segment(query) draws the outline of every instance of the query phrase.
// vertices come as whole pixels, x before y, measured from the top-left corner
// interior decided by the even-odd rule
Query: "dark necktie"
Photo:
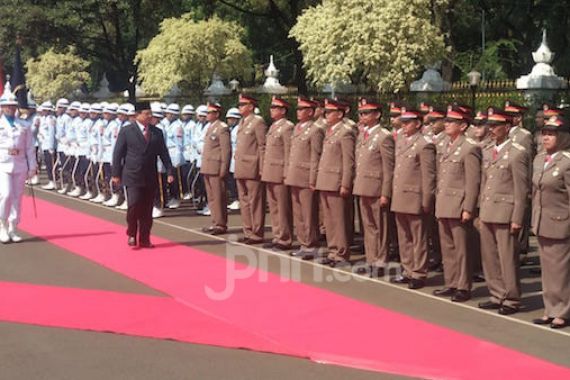
[[[143,134],[146,142],[149,143],[150,139],[150,130],[148,126],[145,126],[144,129]]]

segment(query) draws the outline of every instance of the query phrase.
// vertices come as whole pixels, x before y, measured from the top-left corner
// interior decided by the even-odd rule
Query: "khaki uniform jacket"
[[[537,155],[534,161],[533,180],[532,226],[534,235],[552,239],[567,239],[570,235],[570,153],[559,151],[549,164],[545,168],[544,164],[546,153],[543,152]]]
[[[292,130],[294,125],[289,120],[282,118],[271,125],[267,133],[266,138],[265,156],[264,156],[261,180],[265,182],[275,183],[279,184],[284,182],[287,169],[291,143]]]
[[[319,163],[316,184],[316,189],[322,191],[338,192],[342,186],[347,189],[351,189],[354,174],[355,160],[354,156],[355,152],[355,134],[353,128],[341,121],[334,126],[327,129],[324,137],[322,154]]]
[[[354,185],[353,194],[361,196],[374,197],[384,196],[390,198],[392,197],[392,186],[394,166],[394,141],[392,135],[388,130],[378,125],[368,135],[365,131],[360,138],[356,148],[356,174]]]
[[[435,147],[430,138],[424,136],[420,133],[416,133],[409,138],[402,134],[399,135],[396,142],[395,165],[393,184],[393,191],[391,211],[401,213],[420,215],[423,213],[423,208],[433,211],[436,183],[436,154]]]
[[[223,122],[218,120],[209,125],[205,135],[202,156],[202,164],[200,170],[202,174],[219,176],[224,177],[228,174],[231,157],[231,140],[229,127]]]
[[[308,188],[316,185],[317,174],[319,162],[322,152],[325,129],[323,125],[310,121],[297,124],[293,129],[291,140],[291,145],[285,181],[286,185],[304,188]]]
[[[525,148],[518,144],[509,141],[498,154],[497,158],[493,161],[493,152],[496,145],[489,145],[483,151],[483,161],[481,189],[480,216],[481,221],[488,223],[508,224],[515,223],[522,225],[529,192],[529,156]]]
[[[263,162],[266,142],[266,125],[263,119],[256,115],[252,114],[241,120],[238,127],[236,148],[235,155],[235,171],[234,175],[236,179],[240,179],[259,180],[263,166]]]
[[[438,166],[436,202],[436,207],[435,216],[438,218],[447,218],[460,219],[463,211],[474,213],[476,208],[480,189],[481,175],[481,150],[473,140],[461,134],[451,146],[449,136],[444,140],[445,144],[445,148],[443,152]]]

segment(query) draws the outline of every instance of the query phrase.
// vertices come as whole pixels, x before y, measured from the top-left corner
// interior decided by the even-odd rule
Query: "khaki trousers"
[[[364,246],[367,265],[381,267],[385,267],[387,263],[389,243],[388,236],[388,208],[384,208],[380,207],[380,197],[366,197],[359,197],[362,222],[361,226],[364,236]]]
[[[402,266],[404,270],[403,275],[410,278],[424,280],[427,276],[427,224],[428,216],[424,215],[418,215],[399,213],[395,213],[398,235],[399,250]]]
[[[272,240],[274,244],[279,244],[287,246],[291,246],[292,242],[292,232],[293,228],[292,223],[292,212],[291,197],[289,187],[283,184],[270,183],[266,183],[267,197],[272,227],[273,238]]]
[[[570,238],[561,240],[544,238],[539,236],[538,239],[539,252],[542,271],[542,280],[543,298],[545,309],[545,316],[568,319],[570,318]]]
[[[510,233],[510,224],[504,224],[486,223],[481,220],[480,227],[481,249],[483,269],[488,289],[489,289],[491,302],[497,303],[516,308],[520,306],[521,291],[519,273],[518,241],[517,236]]]
[[[240,211],[245,239],[246,238],[258,242],[263,240],[264,233],[265,213],[265,199],[264,184],[258,180],[238,179],[237,181],[238,195],[240,203]]]
[[[317,193],[307,188],[290,187],[293,212],[293,217],[297,239],[301,246],[301,250],[308,251],[318,247],[318,200]]]
[[[347,202],[350,201],[350,198],[342,198],[338,192],[321,191],[320,194],[321,204],[323,211],[323,220],[326,231],[327,246],[329,251],[328,258],[337,261],[348,260],[350,257],[350,251],[347,238],[347,223],[349,223],[347,212],[348,208]]]
[[[446,287],[453,288],[460,290],[471,290],[472,284],[472,274],[468,244],[469,238],[469,231],[472,227],[470,223],[463,223],[458,219],[443,218],[438,220],[439,240],[440,240],[444,271],[444,278]]]
[[[208,205],[211,212],[212,220],[212,226],[218,227],[223,229],[227,229],[228,212],[227,211],[227,202],[226,179],[218,176],[208,175],[203,175],[207,195]]]

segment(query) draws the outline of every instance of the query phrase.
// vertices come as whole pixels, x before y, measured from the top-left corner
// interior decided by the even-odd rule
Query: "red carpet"
[[[282,350],[278,345],[180,304],[171,298],[167,298],[93,290],[77,289],[14,283],[0,282],[0,320],[54,327],[61,327],[102,332],[111,332],[130,335],[236,348],[249,347],[259,347],[262,352],[277,352],[290,355],[295,353]]]
[[[29,207],[31,202],[27,198],[22,229],[51,243],[139,281],[172,296],[175,300],[200,313],[263,339],[263,342],[277,342],[277,352],[286,352],[318,361],[365,369],[426,378],[503,379],[516,374],[518,379],[555,379],[570,378],[570,370],[501,346],[381,308],[370,305],[320,289],[289,281],[276,275],[251,268],[251,276],[237,281],[232,297],[223,301],[212,300],[205,294],[205,287],[220,290],[225,287],[227,265],[243,270],[244,266],[196,249],[180,245],[155,237],[154,242],[158,247],[153,251],[133,251],[125,245],[124,227],[43,201],[38,200],[39,218],[34,220]],[[242,346],[255,350],[266,350],[253,340],[236,341],[232,337],[230,347]],[[241,248],[228,245],[233,251]]]

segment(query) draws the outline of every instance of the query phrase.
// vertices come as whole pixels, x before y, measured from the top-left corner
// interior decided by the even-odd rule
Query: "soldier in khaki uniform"
[[[307,260],[316,257],[318,246],[318,195],[315,190],[318,165],[322,151],[325,126],[313,121],[314,112],[319,103],[300,96],[297,103],[297,115],[298,123],[293,129],[290,152],[285,181],[286,185],[290,186],[293,209],[293,217],[297,239],[301,245],[300,250],[290,254]]]
[[[314,124],[326,131],[327,125],[324,113],[325,102],[324,99],[313,98],[310,99],[317,104],[314,115],[313,120],[314,118]],[[324,241],[324,238],[326,234],[324,223],[323,209],[319,205],[318,209],[319,231],[319,239]]]
[[[515,314],[519,310],[521,293],[519,275],[518,242],[517,237],[523,225],[524,216],[529,190],[529,155],[525,148],[509,140],[509,129],[512,124],[512,118],[504,112],[489,108],[487,121],[495,144],[483,149],[483,162],[480,205],[480,226],[481,248],[484,274],[490,294],[490,301],[479,303],[479,307],[485,309],[497,309],[501,315]]]
[[[389,205],[392,194],[392,184],[394,165],[394,141],[391,133],[380,125],[381,107],[378,103],[361,98],[358,111],[364,127],[356,147],[356,176],[354,182],[353,194],[359,196],[360,208],[362,216],[362,224],[364,236],[364,247],[366,258],[367,268],[361,267],[357,269],[359,274],[369,273],[371,277],[382,277],[388,260],[388,219]]]
[[[445,132],[447,136],[444,150],[438,164],[436,202],[435,216],[438,220],[438,227],[443,259],[445,287],[434,291],[434,295],[441,296],[451,296],[451,300],[455,302],[465,302],[471,298],[472,275],[468,242],[476,209],[480,186],[481,168],[481,150],[474,141],[463,135],[470,123],[470,115],[459,112],[450,107],[447,113],[445,121]]]
[[[247,244],[258,244],[263,243],[265,215],[265,196],[264,187],[261,179],[266,141],[266,125],[263,119],[253,113],[257,103],[255,98],[242,94],[239,97],[238,107],[242,116],[238,129],[235,156],[235,171],[234,176],[237,182],[240,210],[244,233],[242,241]]]
[[[431,139],[436,148],[436,170],[444,149],[444,141],[447,135],[445,133],[445,124],[444,119],[447,112],[435,108],[429,105],[429,112],[424,117],[426,124],[423,129],[423,134]],[[438,223],[434,213],[428,217],[429,219],[427,228],[428,240],[428,270],[439,272],[443,272],[441,248],[438,229]]]
[[[389,250],[388,260],[399,262],[400,258],[398,240],[398,236],[395,215],[390,209],[388,215],[388,228]],[[399,118],[401,115],[401,105],[395,102],[392,102],[388,104],[389,110],[390,126],[393,139],[395,143],[398,137],[402,132],[401,125]]]
[[[524,147],[528,153],[531,161],[535,154],[534,140],[531,132],[524,128],[523,123],[524,114],[528,111],[528,108],[515,104],[507,100],[505,103],[505,112],[513,118],[513,126],[509,132],[509,137],[511,141]],[[519,241],[519,251],[521,263],[524,265],[527,261],[527,256],[529,248],[530,227],[531,217],[531,203],[530,194],[529,194],[523,225],[523,227],[518,237]],[[529,181],[532,177],[532,166],[529,164]]]
[[[352,222],[347,219],[347,211],[351,193],[355,162],[354,158],[355,140],[354,130],[343,122],[345,108],[343,104],[334,100],[327,100],[325,104],[325,117],[328,125],[323,142],[323,149],[318,168],[316,186],[316,190],[320,190],[320,198],[323,209],[324,222],[329,253],[322,263],[333,266],[349,264],[350,252],[347,231],[347,223]]]
[[[570,154],[566,151],[570,146],[570,127],[565,119],[559,116],[554,116],[545,122],[542,132],[545,151],[537,155],[534,161],[533,180],[533,214],[532,221],[533,231],[537,237],[542,268],[543,299],[545,308],[543,317],[532,322],[543,325],[550,324],[551,328],[558,329],[570,325],[570,196]]]
[[[479,235],[480,225],[479,211],[480,201],[480,196],[478,197],[475,217],[473,222],[474,228],[471,230],[472,234],[469,240],[469,245],[471,254],[471,258],[473,277],[473,282],[484,282],[481,254],[480,241],[480,233]],[[479,147],[482,150],[489,145],[494,143],[489,132],[488,124],[486,124],[487,118],[487,113],[482,111],[478,111],[475,116],[472,123],[475,133],[474,132],[475,137],[473,139]]]
[[[266,136],[266,147],[261,179],[265,183],[273,233],[273,241],[265,247],[280,250],[287,250],[291,248],[293,231],[291,198],[289,187],[284,184],[288,164],[292,133],[294,125],[286,117],[290,104],[283,99],[274,96],[271,103],[270,112],[273,121]]]
[[[398,232],[399,249],[404,273],[391,279],[395,283],[407,283],[410,289],[418,289],[424,286],[427,273],[427,227],[429,215],[433,213],[434,207],[435,186],[436,174],[435,147],[430,139],[421,134],[421,114],[416,111],[402,109],[401,119],[403,134],[397,137],[395,159],[395,172],[393,182],[393,196],[391,206],[391,210],[395,213]]]
[[[209,208],[212,216],[212,225],[203,228],[203,231],[214,235],[222,234],[227,231],[227,202],[226,179],[229,172],[229,168],[231,156],[231,141],[229,127],[223,122],[219,120],[221,109],[220,104],[208,104],[207,109],[207,116],[208,126],[205,134],[202,155],[202,164],[199,172],[203,175],[205,184]]]

